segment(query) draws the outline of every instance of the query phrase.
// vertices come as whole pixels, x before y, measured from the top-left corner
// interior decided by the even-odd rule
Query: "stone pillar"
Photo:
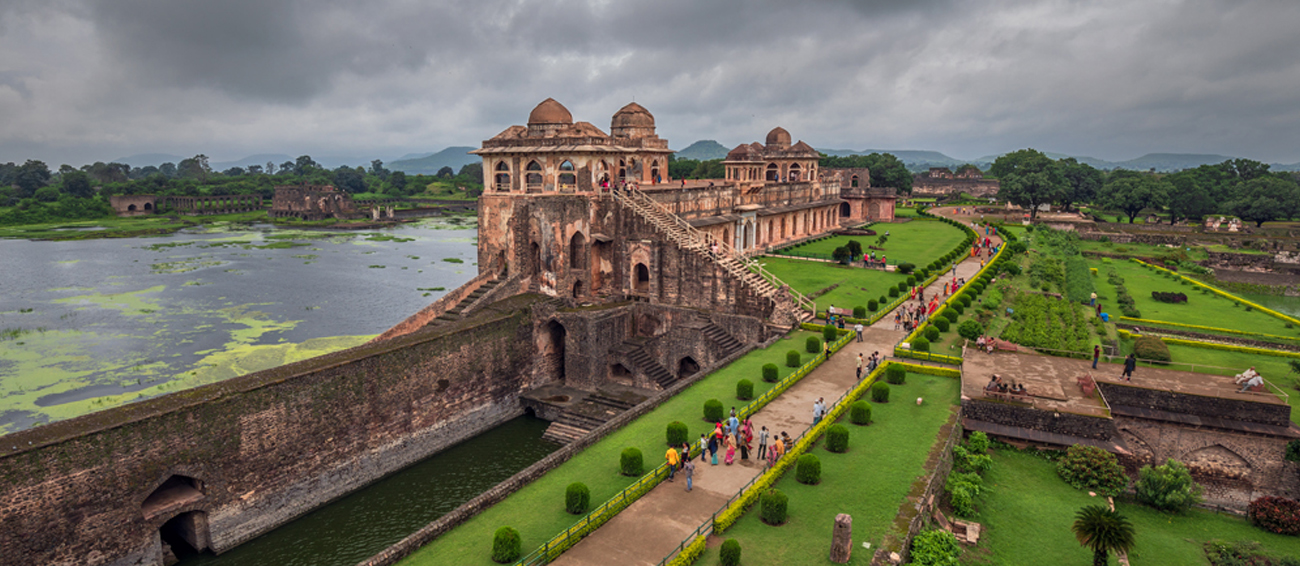
[[[852,519],[850,515],[841,513],[837,515],[834,522],[832,542],[829,558],[831,562],[843,564],[849,562],[851,556],[852,546],[852,529],[851,527]]]

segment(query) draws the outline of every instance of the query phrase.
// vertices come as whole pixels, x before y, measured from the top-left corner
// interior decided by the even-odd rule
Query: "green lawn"
[[[1073,488],[1059,478],[1052,463],[1030,454],[1001,449],[994,454],[995,466],[985,474],[986,492],[977,499],[978,517],[973,519],[984,526],[979,546],[966,550],[961,563],[968,566],[1024,564],[1066,565],[1091,563],[1091,553],[1077,543],[1069,529],[1076,511],[1087,504],[1104,504],[1104,499]],[[1300,538],[1277,535],[1257,529],[1241,518],[1195,509],[1184,515],[1168,515],[1137,504],[1122,500],[1116,502],[1117,509],[1133,523],[1138,544],[1129,556],[1134,566],[1183,566],[1208,565],[1201,546],[1208,539],[1254,540],[1273,553],[1300,555]]]
[[[818,292],[832,284],[839,283],[838,288],[815,298],[819,310],[824,310],[827,305],[851,309],[857,306],[866,306],[869,300],[883,297],[892,300],[887,294],[888,288],[906,280],[907,276],[894,272],[843,266],[838,264],[777,258],[761,258],[761,262],[767,269],[793,288],[805,294]]]
[[[1125,281],[1125,285],[1143,319],[1170,321],[1183,324],[1200,325],[1244,331],[1285,336],[1297,336],[1297,329],[1287,329],[1283,320],[1259,311],[1245,311],[1246,306],[1235,307],[1233,301],[1213,293],[1202,293],[1199,287],[1164,277],[1159,271],[1147,268],[1130,261],[1119,260],[1108,263],[1095,259],[1089,259],[1089,266],[1099,268],[1094,283],[1108,295],[1114,296],[1114,288],[1106,279],[1109,268],[1114,268]],[[1152,291],[1186,293],[1189,299],[1187,303],[1179,304],[1161,303],[1151,298]],[[1116,304],[1106,304],[1104,311],[1116,316],[1120,314]]]
[[[934,220],[923,219],[901,224],[875,224],[870,228],[878,232],[878,236],[832,236],[781,250],[778,253],[829,259],[835,248],[846,245],[849,240],[857,240],[865,252],[875,252],[878,258],[883,253],[890,263],[910,262],[918,266],[924,266],[952,250],[966,236],[961,230],[946,223]],[[890,233],[885,245],[881,246],[876,243],[880,236]],[[884,249],[875,251],[868,246],[875,246]]]
[[[890,403],[873,403],[873,425],[863,427],[841,420],[850,430],[849,451],[840,455],[826,451],[824,438],[810,452],[821,460],[823,481],[815,487],[797,483],[793,469],[778,482],[777,488],[789,496],[789,521],[778,528],[761,523],[757,503],[722,537],[738,539],[742,548],[742,563],[748,566],[814,564],[830,564],[827,557],[834,518],[838,513],[849,513],[853,518],[854,553],[851,564],[870,564],[872,552],[860,547],[865,540],[877,548],[890,527],[913,482],[924,473],[924,464],[940,428],[949,417],[959,397],[960,383],[957,379],[909,373],[906,384],[892,387]],[[718,548],[710,548],[697,565],[719,564]],[[919,407],[913,400],[921,396],[927,401]]]
[[[665,450],[665,426],[676,419],[688,424],[692,439],[713,428],[701,418],[705,399],[719,399],[727,408],[745,403],[735,399],[735,383],[742,378],[753,381],[756,398],[773,385],[762,381],[760,367],[767,363],[777,363],[782,378],[794,371],[784,365],[785,353],[792,348],[804,353],[805,337],[819,334],[800,330],[764,349],[752,352],[688,388],[652,411],[613,433],[499,503],[430,543],[402,562],[409,565],[494,565],[490,558],[493,532],[501,526],[510,525],[521,532],[525,555],[581,518],[564,511],[565,487],[580,480],[590,488],[592,508],[605,501],[636,480],[619,474],[619,455],[626,447],[637,447],[642,451],[647,468],[660,464]]]
[[[1177,250],[1179,248],[1169,248],[1164,246],[1136,243],[1116,244],[1118,243],[1084,240],[1080,240],[1078,244],[1081,251],[1090,251],[1129,257],[1158,257]],[[1181,249],[1194,261],[1201,261],[1207,259],[1208,255],[1205,248],[1200,246],[1188,246]]]

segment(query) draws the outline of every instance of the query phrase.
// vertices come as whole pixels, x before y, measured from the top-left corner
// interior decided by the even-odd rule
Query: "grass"
[[[821,310],[826,305],[848,308],[867,305],[868,300],[884,297],[888,300],[892,300],[887,294],[888,288],[906,280],[906,276],[895,272],[885,272],[880,270],[849,267],[836,264],[777,258],[762,258],[762,262],[768,270],[795,289],[805,294],[818,292],[830,285],[838,283],[838,287],[814,299]]]
[[[737,538],[741,545],[744,564],[750,566],[800,564],[829,564],[827,557],[831,527],[837,513],[849,513],[853,518],[854,553],[851,564],[870,564],[871,552],[859,546],[865,541],[877,547],[892,524],[914,481],[924,473],[924,465],[939,430],[958,401],[960,385],[957,379],[908,373],[906,385],[892,386],[890,403],[873,403],[873,424],[865,427],[849,424],[847,417],[839,421],[850,429],[849,451],[840,455],[826,451],[822,440],[809,452],[821,459],[822,482],[814,486],[799,484],[792,470],[779,481],[776,487],[789,496],[789,522],[776,528],[760,521],[757,505],[749,510],[722,538]],[[718,548],[710,548],[696,565],[719,564]],[[918,407],[913,400],[919,396],[928,401]]]
[[[1246,305],[1235,306],[1233,301],[1212,293],[1201,293],[1195,285],[1184,285],[1180,282],[1162,276],[1161,272],[1143,267],[1130,261],[1114,261],[1107,263],[1096,260],[1089,260],[1089,266],[1098,268],[1099,275],[1095,279],[1096,285],[1112,296],[1115,288],[1106,281],[1108,270],[1112,267],[1125,280],[1124,284],[1135,301],[1135,305],[1144,319],[1168,321],[1184,324],[1201,325],[1284,336],[1297,336],[1297,329],[1287,329],[1283,320],[1258,311],[1245,311]],[[1183,304],[1162,303],[1150,298],[1153,291],[1186,293],[1189,298],[1188,302]],[[1120,314],[1116,305],[1106,304],[1104,310],[1116,316]]]
[[[564,489],[571,483],[580,481],[589,486],[593,508],[637,480],[619,474],[619,455],[626,447],[637,447],[642,451],[646,468],[659,464],[666,449],[665,426],[678,419],[688,425],[691,439],[713,428],[701,418],[704,400],[719,399],[727,408],[747,403],[735,400],[735,384],[741,378],[753,381],[755,398],[773,386],[761,380],[761,365],[776,363],[782,378],[794,371],[784,366],[785,352],[792,349],[803,352],[805,337],[819,334],[800,330],[764,349],[752,352],[698,382],[650,412],[611,434],[497,504],[425,546],[402,562],[407,565],[494,565],[490,558],[493,533],[501,526],[512,526],[521,532],[525,555],[581,518],[564,511]]]
[[[50,240],[71,240],[134,237],[167,234],[192,226],[214,222],[247,222],[268,220],[265,211],[234,214],[207,216],[180,216],[174,221],[169,217],[156,215],[129,217],[109,217],[91,220],[68,221],[0,227],[0,238],[16,238]]]
[[[979,514],[974,520],[984,525],[979,546],[966,549],[961,563],[968,566],[992,564],[1090,564],[1092,554],[1077,543],[1070,530],[1075,512],[1087,504],[1105,504],[1103,499],[1088,496],[1087,492],[1074,489],[1059,478],[1052,463],[1031,454],[1000,449],[994,455],[995,465],[985,475],[986,492],[977,499]],[[1300,555],[1300,538],[1277,535],[1257,529],[1241,518],[1195,509],[1184,515],[1169,515],[1120,499],[1116,509],[1133,523],[1138,543],[1129,557],[1133,564],[1144,566],[1180,566],[1207,565],[1201,545],[1210,539],[1258,541],[1272,552]]]
[[[927,219],[900,224],[875,224],[870,227],[880,235],[876,236],[832,236],[785,249],[780,252],[829,259],[835,248],[846,245],[850,240],[857,240],[862,246],[864,252],[875,252],[878,257],[883,253],[891,263],[909,262],[922,267],[952,250],[965,236],[961,230],[946,223]],[[890,234],[885,244],[878,246],[876,242],[886,231]],[[884,250],[871,250],[869,246],[880,247]]]
[[[1118,243],[1084,240],[1080,240],[1078,244],[1079,250],[1104,253],[1112,255],[1130,257],[1159,257],[1177,251],[1179,248],[1171,248],[1160,245],[1133,243],[1116,244]],[[1181,249],[1193,261],[1201,261],[1209,258],[1205,248],[1200,246],[1188,246]]]

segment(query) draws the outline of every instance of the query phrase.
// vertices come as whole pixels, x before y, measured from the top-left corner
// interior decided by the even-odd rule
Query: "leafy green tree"
[[[461,182],[458,178],[465,178],[467,183],[472,183],[481,187],[483,184],[483,178],[482,163],[477,161],[463,165],[457,175],[457,183]]]
[[[158,166],[159,173],[160,173],[166,178],[171,179],[177,177],[177,166],[173,163],[167,162]]]
[[[349,193],[356,193],[365,192],[364,176],[360,171],[346,166],[342,166],[335,170],[333,182],[339,188]]]
[[[707,160],[701,161],[691,173],[689,178],[696,179],[717,179],[725,177],[725,167],[722,163],[721,159]]]
[[[1093,566],[1106,566],[1109,554],[1113,552],[1128,552],[1134,547],[1136,540],[1132,524],[1122,515],[1102,505],[1088,505],[1077,512],[1076,519],[1071,528],[1073,533],[1080,544],[1086,547],[1094,553]]]
[[[384,168],[382,160],[377,159],[371,161],[370,173],[381,179],[385,178],[391,173],[385,168]]]
[[[857,155],[843,157],[822,155],[818,165],[824,168],[867,168],[870,173],[870,186],[895,188],[901,193],[910,194],[912,189],[912,176],[905,166],[896,156],[886,153],[873,153],[865,156]]]
[[[1073,203],[1088,203],[1093,201],[1103,183],[1104,176],[1101,171],[1085,163],[1080,163],[1074,158],[1067,158],[1058,161],[1057,166],[1065,183],[1066,187],[1057,203],[1068,211]]]
[[[259,175],[263,174],[264,170],[263,166],[259,165],[251,165],[247,168],[248,174],[253,175]]]
[[[314,169],[321,169],[320,165],[307,155],[302,155],[297,158],[296,161],[291,164],[287,168],[282,166],[282,169],[292,169],[297,175],[304,175],[310,172]]]
[[[1260,227],[1264,222],[1294,217],[1300,209],[1300,189],[1294,181],[1274,176],[1262,176],[1250,180],[1240,185],[1235,199],[1227,204],[1227,209],[1233,214]]]
[[[37,201],[49,203],[58,201],[60,196],[59,190],[53,186],[44,186],[37,190],[34,196]]]
[[[1143,466],[1139,471],[1139,478],[1135,484],[1136,495],[1141,502],[1163,511],[1180,513],[1185,511],[1200,501],[1203,490],[1193,479],[1185,465],[1175,460],[1167,459],[1165,464],[1157,466]]]
[[[1031,221],[1035,219],[1038,207],[1043,204],[1061,201],[1067,185],[1062,178],[1055,162],[1041,152],[1031,148],[1008,153],[998,158],[990,168],[989,172],[1000,180],[998,197],[1020,206],[1029,208]]]
[[[699,164],[699,160],[687,159],[682,159],[670,157],[668,169],[669,175],[672,179],[679,179],[688,178]]]
[[[834,249],[832,253],[832,259],[838,263],[847,265],[851,261],[852,254],[846,246],[839,246]]]
[[[452,178],[455,174],[454,170],[449,166],[444,166],[438,170],[435,176],[439,178]]]
[[[33,196],[38,189],[46,185],[51,177],[51,173],[46,163],[36,160],[27,160],[23,165],[18,167],[11,184],[18,186],[20,198],[27,198]]]
[[[1163,207],[1167,203],[1173,188],[1169,182],[1148,173],[1134,176],[1127,175],[1112,179],[1104,185],[1098,195],[1098,199],[1103,206],[1123,211],[1129,218],[1131,224],[1137,216],[1143,209]]]
[[[407,194],[406,191],[408,183],[408,180],[405,172],[399,171],[394,171],[389,174],[388,178],[388,182],[390,186],[401,194]]]
[[[1213,183],[1208,176],[1197,170],[1186,170],[1166,176],[1173,189],[1167,206],[1171,216],[1171,222],[1176,222],[1183,219],[1197,220],[1216,211],[1217,207],[1211,191]]]
[[[279,165],[279,172],[281,175],[294,174],[296,173],[296,169],[295,162],[291,161],[287,161]]]
[[[202,182],[206,181],[210,171],[210,168],[207,155],[200,154],[191,158],[183,160],[178,164],[177,169],[178,174],[181,178],[196,179]]]
[[[70,195],[81,198],[89,197],[94,195],[94,191],[90,183],[88,175],[83,171],[73,170],[60,175],[63,187],[63,192]]]

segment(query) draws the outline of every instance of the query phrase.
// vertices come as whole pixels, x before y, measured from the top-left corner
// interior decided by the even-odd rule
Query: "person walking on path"
[[[751,450],[751,445],[753,437],[753,433],[752,422],[747,418],[742,425],[741,435],[739,439],[739,445],[742,460],[748,460],[749,454]]]
[[[863,341],[863,336],[864,328],[861,322],[855,324],[854,330],[856,334],[857,342],[862,343]]]
[[[680,460],[680,457],[677,448],[674,446],[668,449],[665,455],[668,466],[668,475],[667,480],[671,482],[674,480],[675,469]]]
[[[1124,369],[1122,375],[1125,379],[1125,381],[1131,381],[1132,374],[1136,366],[1136,359],[1134,354],[1129,354],[1126,358],[1124,364]]]
[[[897,331],[900,329],[902,318],[902,311],[896,311],[894,322],[894,328],[893,330]]]
[[[728,434],[736,435],[738,433],[740,422],[733,412],[733,415],[729,418],[727,430]]]
[[[859,353],[857,358],[856,365],[856,378],[861,379],[864,362],[863,354]]]
[[[736,437],[734,434],[728,434],[725,440],[726,444],[725,463],[727,465],[732,465],[735,457],[737,444]]]
[[[717,453],[719,446],[720,435],[716,434],[710,437],[708,443],[708,448],[711,458],[711,464],[716,466],[718,462]]]
[[[764,426],[759,431],[758,459],[764,459],[767,455],[767,446],[769,435],[768,429]]]
[[[1093,358],[1092,365],[1092,369],[1097,369],[1097,366],[1100,354],[1100,345],[1094,345]]]
[[[814,404],[813,413],[813,425],[817,424],[822,418],[824,415],[824,411],[823,398],[819,398]]]
[[[1095,306],[1097,297],[1097,294],[1093,291],[1090,296],[1090,306]]]
[[[692,460],[688,458],[683,465],[683,473],[686,480],[686,491],[688,492],[692,491],[692,483],[695,466]]]
[[[702,433],[700,439],[699,444],[700,454],[699,456],[701,460],[703,460],[708,450],[708,442],[706,434]]]

